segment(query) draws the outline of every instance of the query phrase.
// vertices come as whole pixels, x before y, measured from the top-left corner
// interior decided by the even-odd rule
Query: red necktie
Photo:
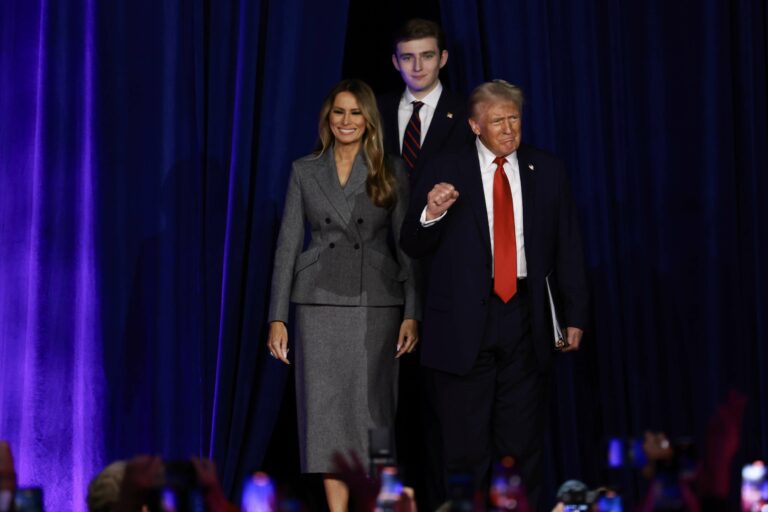
[[[408,168],[408,175],[412,172],[416,166],[420,151],[421,141],[421,121],[419,115],[419,111],[424,104],[422,101],[412,101],[413,111],[404,133],[402,148],[402,156]]]
[[[503,157],[498,157],[493,161],[497,166],[494,176],[493,195],[494,278],[494,293],[506,304],[515,294],[517,290],[517,257],[514,214],[510,185],[504,172],[503,165],[507,160]]]

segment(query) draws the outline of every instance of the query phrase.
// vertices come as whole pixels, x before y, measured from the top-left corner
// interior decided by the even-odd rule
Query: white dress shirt
[[[504,172],[510,185],[513,203],[513,210],[515,221],[515,229],[517,260],[517,277],[521,279],[527,277],[527,264],[525,256],[522,193],[519,166],[516,152],[506,156],[507,161],[504,165]],[[497,167],[493,160],[497,157],[481,142],[478,136],[476,143],[480,168],[490,236],[492,259],[494,254],[493,226],[494,222],[493,209],[493,189],[494,175]],[[445,215],[449,213],[450,209],[445,212],[438,218],[426,221],[426,206],[420,217],[422,226],[429,227],[442,220]]]
[[[504,172],[510,184],[515,224],[516,251],[517,255],[517,278],[527,278],[527,263],[525,257],[522,193],[519,166],[516,152],[506,156],[507,161],[504,165]],[[487,211],[492,255],[494,254],[494,234],[493,191],[494,175],[497,167],[493,160],[497,157],[477,138],[476,143],[481,172],[485,202]]]
[[[419,111],[419,116],[421,123],[421,137],[420,144],[423,144],[430,125],[441,94],[443,90],[442,84],[438,81],[437,85],[428,95],[421,99],[416,99],[407,87],[401,98],[398,109],[398,118],[399,146],[402,153],[402,143],[405,133],[405,129],[410,120],[414,110],[413,101],[422,101],[424,104]]]

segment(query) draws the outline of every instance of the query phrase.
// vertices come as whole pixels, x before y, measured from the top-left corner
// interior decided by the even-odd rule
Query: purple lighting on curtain
[[[40,198],[38,192],[41,188],[41,147],[43,116],[42,108],[44,83],[45,39],[46,16],[45,11],[45,0],[41,0],[37,41],[36,79],[35,83],[34,134],[32,149],[31,190],[31,205],[27,228],[29,239],[27,250],[26,271],[26,300],[24,334],[24,343],[22,347],[23,360],[20,395],[20,429],[18,433],[20,440],[17,474],[22,485],[24,481],[24,475],[34,474],[34,460],[26,455],[24,448],[34,445],[34,430],[36,407],[24,407],[24,404],[35,403],[33,378],[35,374],[35,363],[38,359],[37,354],[38,341],[37,336],[39,319],[37,315],[37,309],[39,281],[38,276],[40,222]]]
[[[101,369],[101,354],[94,207],[96,160],[94,137],[94,0],[86,0],[63,17],[60,4],[43,1],[0,4],[0,31],[3,47],[12,49],[0,55],[0,118],[8,129],[0,128],[0,352],[0,438],[9,440],[16,458],[19,485],[43,487],[46,510],[86,511],[86,484],[103,467],[102,414],[104,379]]]
[[[230,152],[231,156],[228,185],[227,217],[224,244],[224,251],[221,282],[221,293],[215,379],[213,399],[213,414],[208,456],[213,458],[217,426],[215,419],[219,404],[222,357],[222,349],[225,344],[224,336],[225,316],[228,305],[226,299],[228,294],[229,272],[229,253],[232,247],[232,219],[234,215],[233,209],[236,203],[235,196],[239,189],[237,181],[238,167],[246,162],[250,161],[250,152],[236,151],[240,144],[239,136],[243,128],[241,124],[250,120],[251,116],[242,116],[242,109],[240,104],[242,99],[243,63],[244,50],[243,46],[248,40],[244,37],[240,37],[238,41],[234,104],[233,105],[232,139]],[[240,4],[238,31],[242,34],[247,30],[246,1]],[[239,155],[243,158],[241,162]]]
[[[73,431],[72,450],[74,462],[72,476],[73,499],[72,510],[86,510],[85,502],[77,497],[84,496],[90,479],[104,462],[100,460],[101,448],[92,426],[100,424],[93,419],[101,419],[101,406],[103,399],[99,392],[101,387],[92,384],[102,382],[100,361],[101,357],[99,339],[98,302],[96,294],[96,267],[94,229],[94,156],[93,135],[94,67],[94,0],[86,0],[82,109],[83,123],[79,190],[80,194],[77,216],[78,220],[77,269],[77,286],[74,373],[74,389],[72,417]],[[100,433],[100,427],[95,432]]]

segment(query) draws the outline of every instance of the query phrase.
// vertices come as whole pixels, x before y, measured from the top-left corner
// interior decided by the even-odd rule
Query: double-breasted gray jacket
[[[390,160],[397,180],[397,203],[391,210],[375,206],[366,193],[367,167],[361,152],[357,155],[347,183],[343,188],[339,182],[332,149],[321,155],[309,155],[294,162],[286,196],[285,207],[276,250],[272,282],[269,320],[288,322],[289,303],[349,306],[404,306],[404,318],[421,319],[420,300],[417,296],[417,268],[395,243],[393,252],[391,240],[399,240],[402,222],[409,203],[408,179],[402,163],[394,158]],[[304,251],[305,226],[311,230],[311,240]]]

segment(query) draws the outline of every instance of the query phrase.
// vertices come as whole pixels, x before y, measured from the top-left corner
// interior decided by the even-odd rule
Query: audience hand
[[[740,443],[740,434],[744,410],[747,402],[746,396],[734,390],[730,390],[727,400],[718,407],[714,415],[709,421],[706,440],[706,449],[700,470],[700,482],[702,490],[705,495],[721,498],[727,498],[729,490],[729,485],[733,459]]]
[[[10,510],[16,489],[16,476],[13,458],[8,442],[4,441],[0,441],[0,511],[5,511]]]
[[[218,477],[215,463],[208,459],[192,457],[190,460],[195,470],[198,484],[203,491],[207,511],[214,512],[228,512],[238,510],[235,506],[228,502],[221,487]]]
[[[413,488],[409,487],[404,487],[399,499],[395,506],[395,512],[417,512],[417,506],[415,498],[415,493]]]

